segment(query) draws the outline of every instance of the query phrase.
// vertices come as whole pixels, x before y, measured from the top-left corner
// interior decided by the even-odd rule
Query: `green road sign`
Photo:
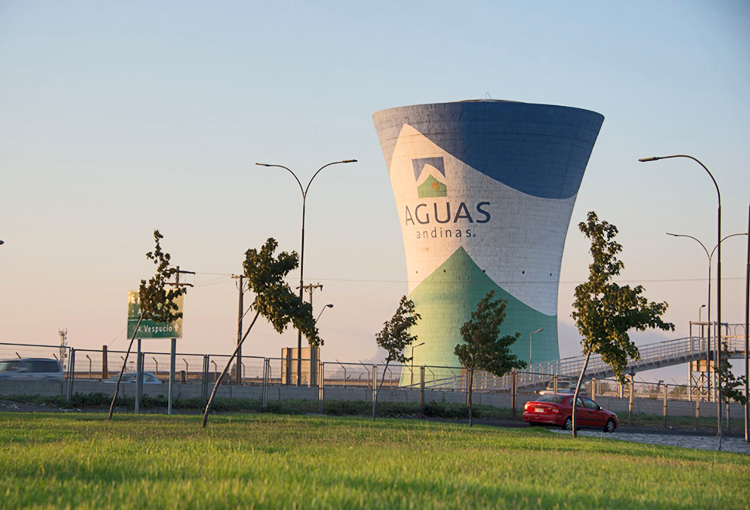
[[[182,317],[170,323],[163,323],[150,320],[143,320],[137,334],[137,338],[182,338]],[[139,291],[129,291],[128,296],[128,312],[127,333],[128,337],[132,337],[135,331],[137,325],[140,312]],[[182,313],[183,307],[183,296],[179,296],[175,301],[178,306],[178,311]]]

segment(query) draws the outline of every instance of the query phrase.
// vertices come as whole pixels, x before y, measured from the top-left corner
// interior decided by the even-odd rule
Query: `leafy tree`
[[[153,252],[147,252],[146,257],[154,262],[157,266],[155,275],[147,281],[141,280],[139,290],[140,314],[135,330],[131,338],[129,345],[115,388],[114,394],[109,411],[108,420],[112,419],[115,403],[118,396],[120,385],[133,344],[143,320],[153,320],[157,322],[168,323],[183,317],[183,313],[178,311],[177,298],[185,294],[188,289],[178,286],[170,287],[168,281],[177,273],[177,269],[172,267],[170,263],[171,258],[170,254],[162,251],[160,240],[164,238],[157,229],[154,233],[155,248]]]
[[[476,310],[472,312],[471,317],[461,328],[460,332],[465,343],[456,345],[454,352],[468,372],[468,389],[467,402],[470,426],[473,426],[472,401],[473,382],[475,370],[484,370],[496,376],[501,377],[514,368],[523,368],[527,365],[510,352],[510,347],[519,337],[521,333],[500,337],[500,328],[506,316],[505,312],[507,301],[500,299],[494,300],[494,291],[490,291],[477,305]]]
[[[720,383],[719,388],[719,392],[723,402],[728,403],[733,400],[745,406],[747,402],[744,392],[744,387],[746,375],[736,377],[731,370],[730,355],[726,342],[722,342],[722,353],[721,360],[718,366],[717,373]]]
[[[384,327],[376,336],[376,342],[378,346],[386,350],[387,354],[385,367],[373,402],[372,413],[373,420],[376,420],[376,411],[377,399],[384,382],[389,363],[393,361],[404,364],[409,362],[413,359],[404,355],[405,348],[417,340],[417,336],[409,334],[411,327],[417,324],[421,317],[415,310],[415,304],[405,296],[402,296],[397,310],[391,319],[384,323]]]
[[[223,380],[238,352],[260,315],[267,319],[278,333],[282,333],[290,323],[298,330],[303,333],[312,347],[317,348],[324,344],[318,333],[312,311],[312,306],[308,303],[301,302],[298,295],[294,293],[283,278],[298,266],[298,258],[296,253],[281,252],[277,257],[273,256],[279,243],[270,237],[260,250],[252,249],[247,250],[243,267],[250,291],[256,294],[250,308],[256,312],[253,319],[214,386],[203,415],[202,426],[205,428],[219,384]]]
[[[576,287],[572,315],[582,339],[583,352],[586,356],[574,393],[572,422],[572,436],[576,437],[576,406],[581,384],[592,353],[599,354],[604,362],[611,366],[617,378],[624,383],[624,372],[629,359],[639,360],[640,355],[637,347],[627,333],[632,329],[643,331],[648,328],[658,328],[664,330],[674,330],[674,324],[662,321],[662,316],[668,307],[667,303],[649,302],[643,294],[644,287],[621,286],[611,280],[619,275],[625,264],[616,257],[623,249],[614,239],[619,231],[615,225],[599,220],[594,211],[588,213],[587,221],[579,223],[579,229],[591,242],[590,252],[594,261],[589,266],[589,279]]]

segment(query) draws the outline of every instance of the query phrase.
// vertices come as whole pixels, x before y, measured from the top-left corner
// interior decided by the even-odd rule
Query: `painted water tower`
[[[557,299],[561,261],[566,235],[579,186],[604,118],[595,112],[569,107],[491,100],[482,100],[409,106],[382,110],[373,115],[392,185],[406,252],[409,294],[422,318],[414,331],[425,345],[414,350],[414,366],[460,366],[453,349],[461,341],[459,329],[489,290],[508,302],[501,334],[521,333],[512,351],[521,359],[529,361],[530,333],[543,328],[533,338],[533,363],[559,359],[557,332]]]

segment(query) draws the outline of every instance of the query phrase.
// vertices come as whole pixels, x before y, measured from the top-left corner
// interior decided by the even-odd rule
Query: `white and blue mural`
[[[459,329],[489,289],[508,302],[502,334],[521,333],[513,352],[526,362],[529,358],[529,332],[544,328],[533,339],[533,362],[559,359],[557,332],[557,299],[561,260],[570,218],[583,175],[604,118],[596,112],[567,107],[488,100],[409,106],[378,111],[373,116],[394,192],[406,252],[409,295],[423,318],[414,331],[425,345],[414,351],[414,365],[459,366],[453,347],[461,341]]]

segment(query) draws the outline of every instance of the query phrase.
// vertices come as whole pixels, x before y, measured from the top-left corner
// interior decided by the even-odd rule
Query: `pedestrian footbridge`
[[[516,387],[530,390],[539,389],[549,384],[555,377],[559,380],[577,380],[585,361],[585,356],[577,356],[547,362],[535,363],[513,375],[509,374],[503,377],[498,377],[485,373],[480,373],[475,376],[474,387],[476,392],[509,391],[512,383],[512,378],[516,377]],[[707,337],[690,336],[688,337],[639,346],[640,359],[630,361],[625,372],[630,374],[697,361],[705,358],[708,347]],[[593,354],[590,358],[585,376],[586,380],[611,378],[615,373],[610,366],[603,361],[599,355]],[[742,334],[724,335],[723,340],[730,358],[740,358],[744,356],[745,347],[744,326],[741,331],[734,330]],[[465,384],[465,373],[457,377],[449,377],[428,386],[439,387],[460,387]],[[715,341],[711,341],[711,349],[715,350]]]

